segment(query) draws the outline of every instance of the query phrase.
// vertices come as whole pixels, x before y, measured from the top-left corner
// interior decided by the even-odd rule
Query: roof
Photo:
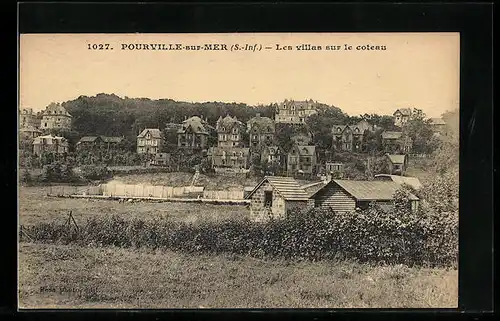
[[[316,146],[312,145],[294,145],[290,151],[292,151],[295,147],[298,151],[298,154],[302,156],[310,156],[315,155],[315,150]]]
[[[305,101],[286,100],[285,100],[282,104],[283,105],[294,105],[297,110],[303,110],[314,109],[314,108],[316,104],[315,102],[311,100]]]
[[[386,155],[390,160],[392,163],[397,164],[401,164],[405,163],[405,161],[406,155],[392,154],[386,154]]]
[[[43,136],[39,136],[34,139],[33,144],[41,144],[42,140],[43,139],[46,144],[49,145],[53,144],[54,140],[55,141],[59,142],[59,144],[68,144],[66,138],[58,136],[49,135],[45,135]]]
[[[71,117],[71,116],[63,106],[59,104],[50,104],[50,105],[46,107],[46,109],[42,111],[42,115],[45,116],[59,116],[63,115]]]
[[[383,131],[381,135],[382,139],[397,139],[401,138],[402,134],[402,132],[392,131]]]
[[[83,136],[85,137],[81,137],[79,141],[78,142],[78,143],[85,142],[93,142],[98,139],[98,136]]]
[[[210,146],[209,151],[211,155],[221,155],[224,151],[229,157],[232,153],[236,152],[238,154],[242,152],[245,156],[249,155],[249,153],[250,149],[245,147],[220,147],[216,146],[218,147],[211,147]]]
[[[235,117],[229,116],[231,115],[227,115],[223,118],[221,117],[218,119],[216,127],[218,131],[228,131],[232,129],[234,125],[238,125],[242,127],[245,125]]]
[[[141,138],[145,137],[148,132],[150,132],[152,137],[155,138],[161,138],[161,132],[159,129],[153,128],[146,128],[136,137]]]
[[[212,128],[208,123],[197,116],[193,116],[183,121],[180,129],[178,129],[177,133],[185,133],[186,130],[190,127],[191,127],[194,133],[199,134],[208,134],[208,130]]]
[[[430,121],[431,125],[446,125],[446,122],[441,118],[430,118]]]
[[[268,132],[274,132],[275,130],[275,124],[274,122],[271,118],[267,117],[257,116],[252,118],[247,122],[247,126],[249,130],[255,126],[258,128],[265,129],[269,128],[271,130]]]
[[[283,152],[282,148],[279,146],[267,146],[263,149],[265,150],[271,155],[275,155],[279,154]]]
[[[309,194],[307,195],[312,195],[322,188],[328,183],[324,181],[318,181],[320,182],[315,182],[300,186]]]
[[[418,178],[414,177],[401,176],[397,175],[382,174],[379,174],[375,175],[375,178],[386,178],[393,181],[394,182],[401,185],[406,184],[418,190],[419,189],[423,186]]]
[[[309,195],[307,193],[299,184],[296,180],[290,177],[272,176],[267,176],[244,198],[249,199],[262,184],[267,181],[278,193],[282,197],[286,200],[291,201],[306,201],[309,199]]]
[[[23,127],[19,129],[21,133],[22,132],[37,132],[41,133],[43,132],[39,129],[35,127],[31,126],[25,126],[27,127]]]
[[[335,183],[357,200],[360,201],[388,201],[393,200],[394,193],[402,187],[398,184],[392,181],[367,181],[345,180],[331,180],[325,187]],[[410,194],[410,200],[419,200],[419,198],[412,194]],[[321,189],[312,196],[315,195],[323,189]]]
[[[119,143],[123,141],[125,139],[122,137],[115,137],[105,136],[101,136],[101,138],[104,142],[109,143]]]
[[[369,125],[367,125],[361,122],[363,122],[362,120],[360,123],[353,125],[333,125],[332,129],[332,133],[343,133],[346,128],[350,129],[353,133],[363,134],[365,130],[366,129],[370,127],[369,123],[366,123]],[[358,131],[355,130],[358,129]],[[340,128],[340,132],[339,130]]]
[[[402,109],[397,109],[394,113],[393,115],[397,113],[399,111],[402,115],[409,116],[410,116],[412,112],[411,108],[400,108]]]

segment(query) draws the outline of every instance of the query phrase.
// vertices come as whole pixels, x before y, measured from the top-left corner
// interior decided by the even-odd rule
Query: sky
[[[158,99],[163,98],[193,102],[217,101],[246,103],[252,105],[280,102],[286,99],[304,100],[311,99],[340,108],[349,115],[372,113],[391,115],[397,108],[420,107],[428,117],[439,117],[443,112],[457,108],[459,103],[459,50],[460,42],[458,33],[365,33],[320,33],[240,34],[22,34],[20,38],[19,61],[19,107],[42,110],[50,103],[71,100],[83,95],[94,96],[99,93],[113,93],[121,97]],[[202,50],[129,50],[129,45],[146,44],[164,44],[199,45],[226,44],[229,50],[206,51]],[[296,46],[303,44],[322,46],[322,50],[297,50]],[[256,50],[230,50],[235,45],[256,45]],[[357,46],[385,46],[386,50],[357,50]],[[91,50],[93,44],[109,44],[109,50]],[[326,50],[326,46],[340,46],[341,50]],[[292,46],[292,50],[276,50],[286,46]],[[345,45],[352,46],[350,50],[345,50]]]

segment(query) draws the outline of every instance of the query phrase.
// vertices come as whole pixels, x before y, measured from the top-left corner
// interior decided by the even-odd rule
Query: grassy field
[[[21,243],[19,254],[19,285],[20,307],[27,308],[195,308],[201,307],[212,308],[234,307],[247,308],[354,308],[387,307],[457,307],[458,274],[456,270],[396,267],[378,267],[346,262],[300,262],[262,261],[246,257],[207,255],[188,255],[171,251],[131,250],[119,248],[92,248],[72,246]],[[46,197],[46,187],[21,187],[19,199],[19,222],[26,225],[42,222],[64,221],[70,209],[79,225],[84,223],[88,217],[116,214],[128,218],[135,217],[145,219],[156,217],[187,222],[200,222],[204,220],[237,219],[248,215],[248,208],[240,206],[174,203],[120,203],[116,201],[72,199]]]
[[[70,210],[78,224],[84,224],[88,218],[93,216],[118,215],[128,218],[135,218],[148,219],[158,217],[177,221],[194,222],[208,221],[226,219],[241,219],[249,214],[249,209],[245,206],[180,203],[152,203],[148,202],[128,203],[119,203],[118,201],[102,200],[77,199],[50,197],[46,196],[49,187],[20,187],[19,194],[19,222],[23,225],[28,225],[43,222],[64,221],[68,216]]]
[[[244,257],[188,255],[167,251],[126,250],[119,248],[88,248],[72,246],[21,243],[19,258],[19,302],[21,308],[239,308],[432,308],[457,306],[457,270],[418,269],[399,266],[375,267],[347,262],[296,262],[262,261]]]

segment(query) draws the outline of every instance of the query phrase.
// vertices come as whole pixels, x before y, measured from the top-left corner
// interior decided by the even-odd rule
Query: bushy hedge
[[[128,220],[115,216],[91,219],[78,230],[56,224],[40,224],[24,228],[32,241],[74,243],[87,246],[105,246],[167,248],[188,253],[230,253],[265,258],[304,259],[313,261],[327,259],[349,259],[362,262],[415,265],[442,266],[456,266],[458,250],[458,217],[449,216],[447,220],[436,216],[397,210],[389,214],[376,206],[365,211],[350,213],[336,213],[327,209],[316,209],[305,212],[291,212],[286,219],[259,223],[244,221],[209,222],[197,224],[180,223],[155,219],[148,221],[138,219]]]
[[[95,180],[102,180],[110,178],[112,175],[111,173],[106,166],[100,165],[84,165],[80,167],[82,177],[86,179]]]

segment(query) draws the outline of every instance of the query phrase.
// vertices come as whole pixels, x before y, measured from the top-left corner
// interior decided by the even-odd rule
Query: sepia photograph
[[[458,308],[460,33],[447,32],[421,33],[251,33],[19,34],[18,159],[18,305],[20,309],[134,309],[411,308]]]

